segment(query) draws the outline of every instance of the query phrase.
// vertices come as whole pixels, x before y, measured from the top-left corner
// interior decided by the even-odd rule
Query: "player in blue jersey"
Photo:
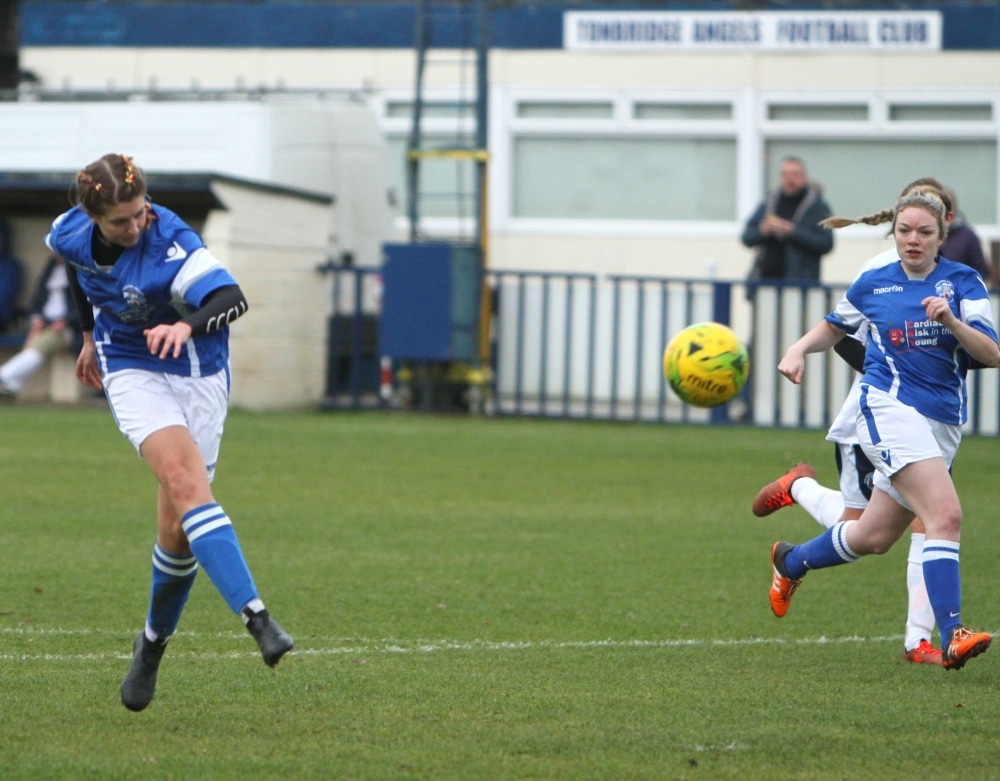
[[[860,519],[841,522],[802,546],[779,541],[772,546],[771,610],[780,618],[787,613],[792,596],[808,571],[852,562],[862,556],[887,551],[917,515],[924,521],[923,572],[930,602],[942,636],[943,667],[956,670],[988,648],[992,639],[988,633],[971,631],[961,623],[959,540],[963,513],[949,472],[967,416],[965,377],[971,359],[990,367],[1000,366],[1000,347],[986,289],[981,277],[972,269],[938,256],[946,230],[944,204],[932,192],[918,192],[902,197],[893,211],[892,231],[899,260],[859,275],[832,313],[791,346],[779,364],[779,371],[794,383],[801,383],[807,354],[827,349],[863,326],[868,333],[857,422],[860,445],[877,470],[871,498]]]
[[[813,468],[807,464],[797,464],[784,475],[761,489],[753,503],[753,514],[763,517],[791,504],[798,504],[826,529],[839,522],[859,519],[871,496],[875,469],[860,446],[856,424],[867,329],[860,329],[853,336],[845,336],[833,349],[857,372],[849,393],[829,429],[826,439],[834,443],[840,490],[835,491],[818,483]],[[931,643],[935,622],[923,578],[922,553],[925,540],[925,528],[919,518],[914,518],[911,527],[910,543],[906,562],[907,614],[904,638],[904,658],[907,662],[940,665],[943,653]],[[916,190],[932,193],[940,198],[946,209],[945,222],[949,230],[954,210],[950,195],[939,181],[930,176],[910,182],[900,194],[900,198]],[[889,209],[852,219],[832,217],[825,220],[827,227],[838,228],[860,223],[877,225],[892,221],[893,211]],[[900,261],[894,247],[871,258],[862,265],[858,276],[874,268]],[[948,258],[962,262],[961,258]]]
[[[146,624],[133,643],[133,661],[120,689],[122,703],[133,712],[143,710],[153,698],[159,667],[167,642],[174,632],[200,566],[259,645],[264,661],[272,667],[293,647],[293,639],[272,619],[260,598],[229,517],[213,496],[211,488],[221,441],[229,394],[228,325],[247,311],[247,303],[237,283],[205,246],[198,234],[172,212],[149,201],[144,173],[129,157],[109,153],[77,174],[76,206],[56,219],[44,243],[67,262],[68,277],[79,311],[84,341],[77,363],[77,375],[82,383],[104,390],[117,425],[158,479],[157,536],[153,551],[151,592]]]

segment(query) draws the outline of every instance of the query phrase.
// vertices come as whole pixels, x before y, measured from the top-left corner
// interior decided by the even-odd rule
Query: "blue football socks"
[[[928,595],[943,642],[947,642],[952,630],[961,625],[960,609],[961,599],[959,553],[959,542],[926,539],[923,549],[923,574]]]
[[[256,587],[242,552],[234,529],[229,518],[219,504],[213,503],[190,510],[181,520],[182,528],[188,539],[192,552],[235,615],[250,601],[258,598]]]
[[[164,551],[157,543],[154,547],[152,562],[152,582],[146,632],[147,636],[150,640],[164,641],[174,633],[194,582],[197,571],[197,561],[193,555],[174,554]]]
[[[856,561],[859,557],[847,545],[846,538],[847,528],[856,521],[844,521],[838,523],[815,538],[805,543],[794,546],[787,554],[784,563],[787,576],[794,580],[799,580],[810,570],[826,568]]]

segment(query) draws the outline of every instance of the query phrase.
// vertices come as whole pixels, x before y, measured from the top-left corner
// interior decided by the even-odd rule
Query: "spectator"
[[[949,227],[947,235],[941,249],[941,255],[948,259],[974,268],[982,277],[988,288],[992,286],[992,274],[990,266],[987,262],[983,252],[981,240],[964,216],[959,210],[957,196],[950,187],[945,187],[946,192],[951,201],[954,217]]]
[[[0,398],[13,399],[30,377],[44,364],[47,359],[58,351],[72,348],[77,351],[82,347],[79,320],[69,287],[65,264],[59,256],[52,256],[37,283],[30,305],[30,325],[24,348],[0,367]]]
[[[0,218],[0,331],[8,330],[17,319],[17,302],[21,288],[23,276],[21,263],[11,254],[11,235],[10,224]]]
[[[747,221],[741,239],[745,246],[758,249],[749,277],[750,281],[773,280],[804,281],[820,281],[820,258],[832,250],[834,241],[832,231],[818,224],[831,215],[831,209],[823,199],[818,185],[809,181],[804,163],[800,158],[788,156],[782,160],[780,166],[780,186],[766,197]]]

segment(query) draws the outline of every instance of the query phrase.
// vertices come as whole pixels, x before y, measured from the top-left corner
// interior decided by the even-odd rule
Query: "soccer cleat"
[[[133,646],[133,660],[129,670],[120,687],[121,700],[124,706],[132,711],[138,712],[147,707],[154,696],[159,666],[166,646],[166,642],[154,642],[147,639],[142,630],[135,639]]]
[[[264,662],[269,666],[274,667],[286,653],[293,650],[294,646],[293,640],[269,614],[266,609],[256,613],[246,612],[246,627],[259,645]]]
[[[916,647],[908,651],[905,651],[904,657],[905,661],[913,663],[922,664],[942,665],[942,651],[936,648],[927,639],[922,639]]]
[[[762,488],[754,499],[752,510],[755,516],[764,517],[784,507],[789,506],[795,503],[790,493],[791,486],[799,477],[807,477],[815,479],[816,473],[811,465],[801,461],[781,477]]]
[[[985,652],[990,646],[992,639],[990,634],[983,632],[974,632],[963,626],[958,626],[951,634],[943,649],[942,666],[946,669],[961,669],[968,660]]]
[[[772,583],[769,595],[772,612],[779,618],[785,616],[789,609],[792,596],[801,584],[802,581],[789,578],[784,572],[784,560],[786,555],[794,546],[790,543],[780,541],[773,544],[771,557],[773,574]]]

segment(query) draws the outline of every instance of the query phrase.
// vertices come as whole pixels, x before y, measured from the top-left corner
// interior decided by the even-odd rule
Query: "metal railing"
[[[662,354],[669,337],[688,324],[708,320],[730,322],[732,283],[617,275],[605,277],[583,274],[505,271],[489,274],[494,291],[494,379],[492,409],[497,414],[666,421],[723,422],[728,419],[728,409],[702,410],[681,404],[666,386],[662,370]]]
[[[492,297],[490,380],[484,408],[486,414],[570,418],[718,424],[739,423],[773,427],[826,429],[839,410],[853,379],[851,369],[833,352],[808,356],[803,384],[793,386],[775,370],[785,348],[828,313],[843,294],[846,286],[775,284],[746,286],[743,282],[637,276],[494,270],[486,274]],[[386,392],[377,345],[377,323],[382,292],[379,270],[331,265],[322,268],[333,277],[326,408],[368,408],[392,406],[395,402]],[[707,410],[682,404],[668,387],[662,372],[662,355],[669,338],[688,324],[709,320],[730,324],[750,350],[751,377],[743,391],[731,403]],[[969,374],[969,434],[1000,435],[1000,372],[983,369]],[[993,311],[999,311],[1000,299],[993,294]]]

